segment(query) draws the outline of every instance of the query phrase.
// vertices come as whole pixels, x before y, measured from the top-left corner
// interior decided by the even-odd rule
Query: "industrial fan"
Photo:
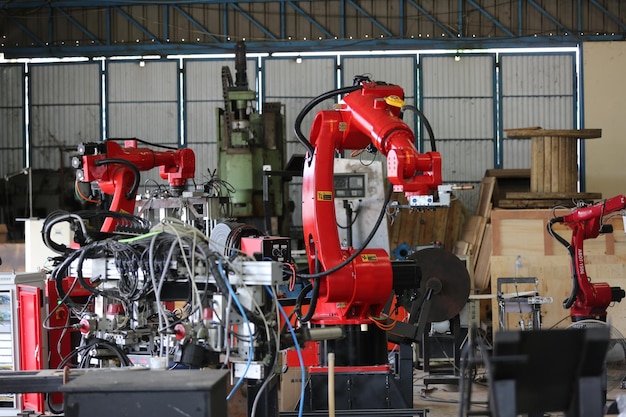
[[[606,370],[606,388],[607,392],[619,388],[626,388],[626,340],[619,330],[608,323],[598,320],[588,319],[572,323],[568,328],[580,328],[603,327],[608,326],[610,329],[610,339],[605,360]]]

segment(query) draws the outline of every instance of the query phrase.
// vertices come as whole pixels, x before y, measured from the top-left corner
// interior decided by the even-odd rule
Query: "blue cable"
[[[253,354],[253,342],[252,338],[253,334],[250,322],[245,312],[243,307],[237,297],[227,277],[222,264],[222,259],[218,263],[218,268],[223,279],[228,289],[231,296],[235,302],[248,328],[250,340],[249,343],[249,352],[247,364],[243,374],[238,380],[231,391],[226,398],[227,401],[229,401],[237,390],[243,381],[251,365]],[[226,322],[225,325],[229,325]]]
[[[303,359],[301,349],[298,342],[295,332],[286,313],[278,301],[278,300],[271,287],[265,286],[266,290],[269,292],[272,297],[276,299],[276,303],[281,314],[284,319],[286,324],[293,339],[299,362],[301,371],[301,391],[299,405],[298,416],[301,417],[303,416],[303,411],[305,391],[305,383],[306,373]]]

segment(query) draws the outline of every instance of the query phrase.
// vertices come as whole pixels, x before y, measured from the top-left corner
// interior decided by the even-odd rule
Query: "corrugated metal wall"
[[[430,121],[436,138],[435,144],[442,157],[444,182],[478,184],[484,175],[486,169],[493,167],[495,130],[494,119],[496,93],[495,88],[494,54],[478,55],[468,54],[458,58],[453,55],[439,56],[424,56],[421,60],[422,111]],[[474,209],[477,203],[478,187],[473,191],[458,192],[458,196],[468,208]],[[431,146],[425,145],[425,149],[429,150]]]
[[[24,155],[24,129],[25,125],[24,116],[24,65],[18,64],[11,64],[7,65],[0,65],[0,116],[0,144],[1,148],[0,167],[0,175],[4,177],[8,174],[13,173],[17,171],[25,166]]]
[[[343,85],[351,85],[354,74],[371,74],[373,79],[403,86],[408,104],[416,103],[432,124],[444,165],[443,181],[479,183],[486,169],[495,167],[502,151],[501,168],[526,168],[531,166],[528,141],[502,139],[502,129],[537,125],[548,128],[571,128],[576,126],[575,52],[562,53],[502,54],[462,54],[459,61],[451,54],[426,54],[363,56],[345,56],[303,57],[299,64],[294,57],[262,57],[260,63],[261,78],[257,79],[256,60],[249,59],[248,77],[251,90],[262,86],[262,101],[283,103],[285,110],[287,137],[286,161],[294,154],[304,154],[304,148],[296,139],[293,129],[297,115],[314,98],[337,87],[340,68]],[[106,89],[105,118],[108,137],[137,138],[169,146],[189,145],[197,154],[197,183],[204,182],[208,171],[217,168],[217,107],[223,107],[221,66],[234,66],[231,59],[186,59],[146,61],[143,67],[136,61],[107,61],[104,72]],[[80,142],[97,140],[101,137],[102,97],[101,62],[30,65],[30,128],[33,167],[57,169],[70,163],[59,150],[73,148]],[[0,141],[2,174],[22,168],[24,114],[23,65],[1,65],[0,82],[3,93],[0,97]],[[296,224],[300,221],[300,179],[294,179],[290,186],[290,196],[298,210],[293,217]],[[306,137],[317,110],[332,108],[333,100],[327,100],[313,109],[303,121],[302,130]],[[478,189],[459,195],[467,207],[474,210]],[[162,183],[157,171],[142,174],[142,181],[152,178]],[[420,138],[423,150],[430,150],[427,135],[422,134]],[[412,126],[417,118],[407,113],[406,121]]]
[[[209,173],[218,168],[218,159],[219,153],[218,144],[219,140],[217,118],[217,108],[224,108],[224,103],[221,73],[222,66],[232,67],[232,61],[222,60],[186,60],[184,64],[185,94],[185,126],[187,146],[195,151],[196,157],[196,174],[197,182],[201,183],[209,179]],[[254,90],[255,74],[253,65],[249,65],[248,78],[250,88]],[[231,72],[234,78],[234,71],[231,67]]]
[[[287,137],[286,150],[286,162],[294,155],[305,154],[305,147],[298,141],[294,132],[295,121],[302,109],[313,99],[321,94],[336,89],[336,58],[315,58],[303,57],[299,64],[295,58],[268,58],[264,60],[263,67],[265,94],[265,102],[282,102],[285,106],[286,132]],[[302,226],[302,211],[301,178],[293,178],[289,185],[289,199],[294,202],[294,211],[292,215],[292,224],[297,227]],[[334,100],[328,100],[314,107],[303,120],[301,130],[307,139],[309,138],[309,131],[314,117],[318,110],[332,108]]]
[[[99,141],[101,136],[101,110],[100,63],[38,64],[29,66],[30,127],[30,136],[32,153],[31,160],[34,169],[57,169],[71,166],[69,150],[75,149],[78,143]]]
[[[178,61],[110,61],[107,65],[107,138],[136,138],[157,144],[173,147],[177,147],[180,142],[179,105],[179,80]],[[151,179],[163,183],[156,169],[141,174],[142,186]],[[146,64],[141,67],[140,62]]]
[[[576,91],[575,56],[572,52],[565,54],[503,54],[500,58],[500,69],[502,89],[502,129],[509,129],[539,126],[548,129],[576,129],[575,106]],[[522,139],[507,139],[505,133],[503,143],[503,166],[507,168],[530,168],[530,141]]]
[[[394,84],[402,87],[404,91],[404,98],[407,104],[415,105],[416,81],[417,70],[416,65],[417,59],[415,53],[409,56],[397,55],[380,56],[373,59],[371,56],[367,57],[346,57],[341,60],[343,86],[348,86],[353,84],[354,77],[358,75],[368,75],[372,80],[386,82],[390,84]],[[403,119],[409,126],[415,127],[415,115],[411,112],[406,112]]]

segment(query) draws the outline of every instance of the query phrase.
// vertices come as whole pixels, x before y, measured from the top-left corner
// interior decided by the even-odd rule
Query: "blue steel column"
[[[186,137],[187,133],[186,124],[186,116],[184,107],[184,103],[186,103],[186,88],[184,66],[184,62],[182,58],[179,58],[177,64],[177,71],[178,93],[177,101],[178,113],[178,122],[179,144],[179,148],[187,147],[187,142]]]
[[[104,77],[103,77],[105,85],[104,88],[104,94],[105,96],[103,101],[104,107],[104,115],[105,123],[104,136],[103,140],[109,137],[109,96],[110,98],[109,89],[108,74],[109,62],[110,61],[106,60],[104,70]]]
[[[502,104],[503,100],[502,83],[502,69],[500,65],[500,56],[496,53],[494,56],[493,74],[494,84],[493,89],[494,87],[494,125],[494,168],[501,169],[504,167],[503,154],[503,132],[502,119],[503,115]]]
[[[583,84],[584,80],[583,71],[583,46],[582,42],[579,46],[578,62],[575,62],[573,71],[574,71],[573,77],[576,78],[576,66],[578,66],[578,74],[579,78],[577,83],[575,85],[574,103],[578,102],[578,118],[579,122],[577,128],[585,128],[584,113],[584,88]],[[586,167],[585,148],[585,140],[578,139],[579,145],[579,192],[586,192],[586,172],[585,165]],[[575,88],[578,86],[579,90]]]
[[[521,37],[523,36],[523,6],[524,0],[518,0],[518,36]]]
[[[27,102],[27,97],[26,64],[21,64],[22,72],[21,83],[22,81],[22,139],[23,143],[22,164],[21,166],[26,166],[26,162],[29,157],[28,141],[29,141],[28,133],[28,129]]]
[[[417,74],[416,78],[417,82],[416,89],[416,104],[417,108],[423,111],[423,71],[421,65],[421,55],[418,53],[416,57],[416,68]],[[419,141],[417,138],[415,145],[419,152],[423,152],[424,148],[423,141],[423,137],[424,136],[420,135]]]
[[[99,87],[100,107],[100,140],[103,141],[107,138],[107,129],[108,125],[106,99],[106,87],[107,83],[106,74],[106,62],[104,59],[100,64],[99,78],[99,82],[100,88]]]
[[[458,11],[458,28],[459,28],[458,32],[457,37],[463,37],[463,6],[464,0],[459,0],[458,3],[459,10]]]
[[[163,37],[166,42],[169,38],[169,6],[164,4],[163,9]]]

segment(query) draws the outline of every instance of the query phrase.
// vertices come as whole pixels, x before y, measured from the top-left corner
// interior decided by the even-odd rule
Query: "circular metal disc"
[[[427,291],[426,283],[431,279],[437,279],[441,284],[441,291],[432,295],[430,310],[427,322],[435,322],[447,320],[456,316],[468,301],[470,292],[470,277],[465,262],[450,252],[440,248],[428,248],[415,252],[407,258],[415,260],[421,271],[420,291],[423,295]]]

